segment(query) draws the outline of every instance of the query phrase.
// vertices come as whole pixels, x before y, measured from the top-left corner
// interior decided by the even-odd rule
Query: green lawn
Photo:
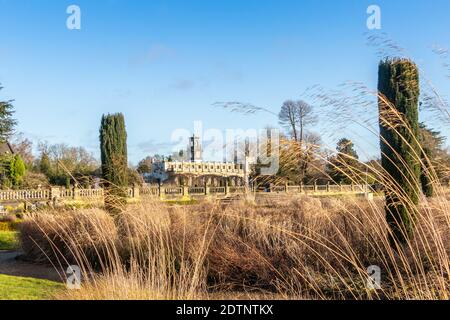
[[[55,292],[64,289],[64,285],[60,283],[44,280],[32,278],[18,277],[9,276],[0,274],[0,300],[41,300],[50,299]],[[17,232],[11,231],[0,231],[0,250],[12,250],[17,249],[18,245]]]
[[[12,250],[17,248],[18,244],[17,236],[17,232],[11,231],[0,231],[0,250]]]
[[[64,290],[64,284],[45,280],[30,278],[17,277],[2,275],[0,275],[0,300],[46,300],[51,299],[53,294],[60,290]]]

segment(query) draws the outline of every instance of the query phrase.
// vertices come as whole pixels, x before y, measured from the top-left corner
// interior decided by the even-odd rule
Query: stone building
[[[200,138],[194,135],[194,136],[190,138],[189,153],[190,161],[195,163],[202,162],[202,147],[200,142]]]
[[[230,186],[243,186],[248,182],[249,166],[244,163],[238,163],[236,156],[234,162],[204,162],[202,158],[202,148],[199,137],[193,136],[189,142],[189,161],[164,161],[153,163],[151,174],[146,176],[146,180],[151,183],[158,183],[193,186],[204,186],[205,184],[211,186],[223,186],[227,184]]]

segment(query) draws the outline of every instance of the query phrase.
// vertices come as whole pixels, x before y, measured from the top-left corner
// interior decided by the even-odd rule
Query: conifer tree
[[[386,218],[392,230],[392,239],[401,244],[405,243],[413,233],[415,217],[417,213],[417,207],[420,189],[420,159],[418,111],[419,96],[420,92],[419,85],[419,74],[417,66],[411,60],[400,58],[382,60],[379,65],[379,80],[378,84],[380,121],[380,139],[382,158],[382,165],[387,175],[386,191]]]
[[[13,118],[14,110],[11,99],[8,101],[0,101],[0,142],[4,142],[7,141],[9,137],[13,134],[15,126],[17,125],[17,121]],[[0,86],[0,91],[4,88]]]
[[[123,114],[119,113],[110,115],[103,115],[101,122],[100,133],[101,162],[102,164],[102,175],[104,180],[105,192],[105,205],[108,210],[113,211],[117,211],[121,206],[125,204],[127,195],[126,190],[128,186],[128,171],[127,148],[127,135],[125,126],[125,122]]]

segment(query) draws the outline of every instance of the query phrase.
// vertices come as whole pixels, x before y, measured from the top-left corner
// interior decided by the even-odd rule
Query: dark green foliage
[[[144,174],[151,173],[152,169],[152,158],[150,157],[146,157],[146,158],[142,160],[138,163],[137,170],[140,174]]]
[[[23,178],[26,172],[26,168],[25,164],[20,155],[8,155],[3,157],[1,160],[1,165],[2,187],[5,188],[16,188],[20,186],[23,180]]]
[[[434,194],[434,190],[432,180],[431,178],[432,174],[430,166],[430,162],[431,152],[429,148],[425,147],[423,147],[422,154],[422,168],[420,178],[421,185],[422,187],[422,191],[427,198],[431,198]]]
[[[450,157],[445,147],[445,137],[438,131],[429,128],[423,123],[419,123],[420,133],[420,141],[422,148],[422,167],[421,178],[422,190],[426,197],[434,197],[434,191],[433,184],[438,183],[438,181],[444,182],[445,177],[448,177],[448,170]]]
[[[39,168],[40,172],[46,175],[46,176],[50,176],[51,170],[51,166],[50,159],[47,153],[43,153],[40,160],[39,164]]]
[[[327,166],[327,171],[333,181],[337,183],[344,184],[359,183],[360,169],[360,164],[358,160],[359,158],[355,149],[354,148],[354,143],[348,139],[344,138],[338,141],[336,151],[337,149],[338,154],[330,159],[330,162]]]
[[[123,114],[119,114],[107,115],[102,116],[100,131],[100,143],[101,155],[102,173],[107,193],[105,203],[108,210],[114,211],[121,205],[123,205],[126,199],[126,189],[128,186],[128,171],[127,148],[127,136]]]
[[[71,187],[71,181],[70,177],[66,177],[65,185],[66,189],[70,189]]]
[[[13,117],[14,112],[13,108],[12,101],[0,101],[0,141],[2,142],[7,141],[9,137],[13,134],[15,126],[16,126],[17,122]],[[0,91],[2,89],[1,85],[0,87]]]
[[[379,93],[380,129],[380,139],[382,158],[382,165],[388,176],[386,183],[386,216],[393,233],[392,239],[404,244],[412,234],[414,229],[414,224],[419,196],[420,159],[421,155],[419,143],[418,104],[420,91],[419,86],[419,73],[416,65],[408,59],[388,59],[380,62],[378,87]]]
[[[93,177],[97,176],[96,171],[100,167],[96,159],[85,149],[82,147],[71,147],[64,144],[57,144],[55,145],[40,145],[41,153],[40,159],[38,160],[37,167],[38,171],[46,176],[52,185],[65,186],[72,184],[76,184],[87,187],[93,183]]]
[[[437,153],[444,150],[445,149],[445,145],[446,137],[442,136],[441,132],[428,128],[424,123],[419,123],[419,127],[421,140],[421,145],[422,145],[428,148],[433,153]]]

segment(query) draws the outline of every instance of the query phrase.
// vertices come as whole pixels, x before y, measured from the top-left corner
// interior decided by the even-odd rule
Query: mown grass
[[[32,278],[17,277],[2,275],[0,275],[0,300],[50,300],[58,291],[62,291],[64,288],[63,284],[51,281]]]
[[[17,249],[18,245],[18,233],[14,231],[0,231],[0,250],[12,250]]]

